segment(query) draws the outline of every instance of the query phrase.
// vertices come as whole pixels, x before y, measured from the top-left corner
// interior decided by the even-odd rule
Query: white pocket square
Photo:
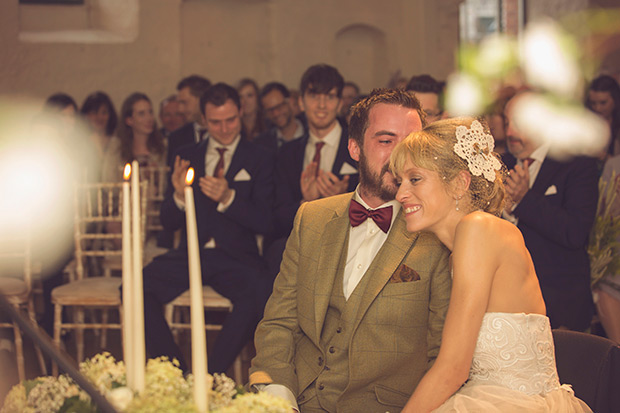
[[[244,169],[242,169],[235,175],[234,180],[234,182],[248,181],[252,178],[251,177],[248,172]]]
[[[339,173],[341,175],[346,175],[357,174],[358,172],[358,170],[349,164],[350,163],[344,162]]]
[[[557,194],[557,189],[555,185],[552,185],[548,187],[544,195],[546,196],[551,195]]]

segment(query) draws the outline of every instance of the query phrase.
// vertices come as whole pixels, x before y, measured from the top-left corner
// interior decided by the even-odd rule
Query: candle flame
[[[186,177],[186,183],[187,185],[191,185],[194,179],[194,169],[190,167],[187,172]]]
[[[128,181],[131,175],[131,164],[129,163],[128,162],[125,166],[123,176],[124,180]]]

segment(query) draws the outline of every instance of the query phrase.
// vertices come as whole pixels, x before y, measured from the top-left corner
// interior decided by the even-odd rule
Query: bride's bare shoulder
[[[496,243],[499,243],[511,240],[514,237],[520,238],[521,234],[517,227],[511,223],[494,215],[480,211],[475,211],[463,217],[457,226],[457,237],[460,232],[462,236],[486,239]]]

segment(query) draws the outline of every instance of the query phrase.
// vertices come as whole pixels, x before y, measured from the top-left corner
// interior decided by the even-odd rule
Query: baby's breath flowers
[[[145,382],[145,390],[137,394],[126,385],[125,364],[121,361],[116,361],[111,354],[104,352],[80,364],[80,371],[110,402],[119,412],[142,413],[162,412],[177,413],[193,413],[197,411],[193,401],[193,390],[194,380],[191,374],[185,378],[176,359],[172,362],[164,357],[149,360],[146,367]],[[45,413],[68,412],[95,413],[96,409],[87,394],[83,391],[65,374],[58,377],[40,377],[14,386],[6,397],[0,413]],[[241,394],[234,381],[222,374],[215,374],[213,378],[213,388],[209,389],[210,411],[222,413],[272,413],[287,412],[291,410],[290,405],[282,399],[266,394]]]

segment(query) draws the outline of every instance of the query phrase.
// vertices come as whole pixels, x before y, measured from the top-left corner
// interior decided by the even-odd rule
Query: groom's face
[[[360,184],[363,191],[386,202],[394,199],[397,190],[393,176],[389,170],[389,161],[393,148],[409,134],[422,129],[422,124],[417,110],[393,104],[379,103],[370,108],[368,119],[368,125],[364,134],[362,148],[352,138],[349,142],[349,148],[352,158],[359,162]]]

